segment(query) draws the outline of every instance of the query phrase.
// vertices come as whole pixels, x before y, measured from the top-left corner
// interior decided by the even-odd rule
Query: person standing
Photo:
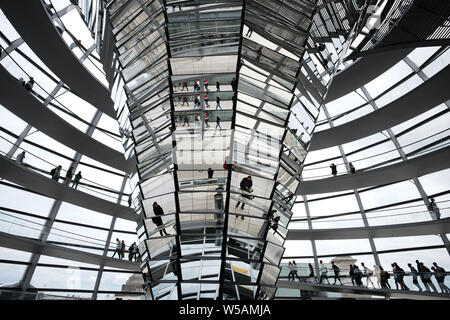
[[[423,282],[426,288],[426,286],[424,280],[423,273],[421,269],[420,262],[417,260],[415,260],[417,268],[417,270],[419,274],[420,280],[421,278],[422,284]]]
[[[208,175],[208,179],[212,179],[213,178],[214,170],[212,168],[208,168],[208,172],[207,170]]]
[[[208,91],[209,91],[208,88],[208,81],[206,78],[204,81],[205,90]]]
[[[52,175],[52,179],[58,182],[59,182],[60,174],[62,167],[60,164],[59,166],[58,166],[50,171],[51,175]]]
[[[428,207],[431,214],[435,216],[437,220],[439,220],[441,216],[439,207],[437,205],[434,198],[431,198],[430,201],[429,207]]]
[[[140,259],[138,247],[135,241],[133,244],[134,245],[134,249],[133,253],[134,261],[137,262],[138,262],[138,259],[140,262]]]
[[[197,116],[195,117],[194,128],[196,128],[200,127],[200,116]]]
[[[333,282],[334,286],[336,284],[336,280],[340,280],[339,281],[342,286],[342,282],[339,276],[340,270],[340,268],[336,265],[335,265],[334,261],[331,261],[333,272],[334,270],[334,284]]]
[[[25,156],[25,151],[21,152],[16,158],[16,163],[20,164],[18,165],[23,165],[23,163]]]
[[[115,255],[117,253],[120,259],[121,242],[117,237],[116,239],[116,248],[112,256],[113,259]]]
[[[194,83],[194,92],[198,92],[200,88],[199,83],[199,82],[197,79]]]
[[[356,170],[355,169],[355,168],[351,162],[349,163],[349,167],[351,174],[354,174]]]
[[[395,284],[396,286],[396,290],[398,290],[398,285],[400,284],[399,277],[399,273],[396,268],[394,263],[391,264],[391,265],[393,272]],[[401,285],[400,287],[402,288]]]
[[[372,269],[371,271],[368,267],[367,268],[363,262],[362,261],[361,265],[363,268],[363,276],[366,277],[366,287],[368,287],[369,283],[369,281],[373,288],[375,288],[375,287],[371,279],[371,277],[373,274]]]
[[[379,268],[381,272],[380,277],[381,284],[381,288],[387,289],[391,289],[391,287],[388,280],[390,277],[389,273],[382,268],[382,266],[379,266]]]
[[[332,162],[330,166],[331,170],[331,174],[334,176],[338,175],[337,174],[337,169],[335,164],[333,163]]]
[[[70,183],[72,180],[74,168],[72,165],[68,170],[66,174],[66,182]]]
[[[199,96],[195,97],[194,102],[194,109],[198,108],[200,103],[199,97],[197,97]]]
[[[300,142],[305,149],[306,149],[306,145],[307,146],[305,142],[304,143],[303,139],[305,132],[301,132],[299,136],[298,137],[299,142]]]
[[[362,287],[363,285],[362,281],[362,277],[363,275],[361,271],[357,265],[354,265],[355,281],[355,282],[358,287]]]
[[[300,283],[301,281],[301,279],[299,277],[297,271],[298,273],[298,267],[295,261],[295,260],[292,261],[293,271],[292,280],[295,281],[295,278],[293,277],[297,277],[297,279],[298,279]]]
[[[124,241],[123,239],[121,243],[120,254],[120,259],[123,259],[124,258],[125,250],[126,250],[126,246]]]
[[[310,272],[308,276],[308,280],[310,278],[313,278],[314,280],[315,276],[313,267],[311,263],[309,263],[308,265],[309,269],[309,273]]]
[[[291,261],[289,261],[288,264],[289,273],[288,276],[288,280],[290,283],[291,279],[292,277],[292,280],[294,280],[293,271],[293,265]]]
[[[442,292],[440,293],[450,293],[450,289],[445,285],[445,281],[446,273],[445,269],[439,266],[438,266],[436,262],[433,262],[433,266],[432,269],[433,269],[435,273],[434,274],[440,288]]]
[[[279,224],[280,216],[278,216],[272,219],[272,225],[269,227],[274,230],[273,234],[275,234],[277,231]]]
[[[218,95],[216,98],[216,110],[218,109],[223,110],[220,104],[220,98]]]
[[[319,263],[320,276],[319,283],[321,284],[323,280],[323,279],[327,280],[327,283],[330,284],[327,275],[327,268],[323,263],[321,259]]]
[[[77,189],[77,187],[82,177],[81,171],[80,171],[76,174],[71,187],[75,187],[73,188]]]
[[[432,275],[430,269],[427,268],[423,263],[424,262],[419,262],[418,272],[419,271],[421,278],[421,279],[425,287],[426,292],[430,292],[430,288],[436,293],[438,292],[436,288],[432,282],[431,277]]]
[[[399,278],[400,284],[403,290],[409,291],[410,290],[408,286],[405,284],[404,279],[405,273],[404,269],[402,269],[395,261],[394,265],[395,264],[396,269],[399,273]]]
[[[354,268],[352,264],[350,264],[349,269],[349,276],[351,279],[352,284],[354,285],[356,284],[355,281],[355,277]]]
[[[25,88],[29,91],[31,91],[33,87],[34,83],[34,78],[32,77],[30,77],[28,82],[25,84]]]
[[[381,288],[381,272],[380,268],[376,265],[373,265],[374,271],[374,273],[377,279],[377,284],[378,288]]]
[[[159,228],[164,225],[161,217],[160,216],[164,215],[164,213],[163,209],[159,206],[157,202],[154,202],[153,205],[153,211],[155,215],[156,216],[152,218],[153,223]],[[165,229],[166,228],[161,228],[159,231],[161,236],[168,235],[169,235]]]
[[[422,290],[421,286],[419,284],[417,279],[419,274],[417,270],[410,264],[412,263],[408,263],[408,267],[410,268],[412,279],[413,284],[419,289],[419,292],[423,291]]]
[[[133,259],[135,248],[135,244],[134,242],[131,246],[130,244],[128,255],[128,260],[130,261],[134,260]]]
[[[246,192],[251,192],[252,184],[251,176],[247,176],[242,179],[240,183],[240,189]],[[245,209],[244,208],[245,203],[243,202],[242,202],[241,209]],[[239,200],[236,205],[236,209],[238,207],[241,202]],[[245,195],[241,194],[242,197],[245,197]],[[241,216],[242,219],[245,219],[243,218],[245,217]]]
[[[189,128],[189,120],[187,116],[184,116],[183,118],[183,122],[182,126],[184,126],[186,123]]]
[[[216,119],[216,121],[215,134],[217,130],[219,127],[219,132],[221,136],[222,127],[221,129],[220,122],[220,117],[217,116]]]
[[[216,83],[216,92],[220,92],[220,84],[218,80]]]

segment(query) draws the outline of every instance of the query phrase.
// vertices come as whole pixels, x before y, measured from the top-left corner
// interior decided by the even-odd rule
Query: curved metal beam
[[[0,232],[0,246],[11,249],[34,253],[74,261],[96,265],[102,264],[109,267],[133,271],[139,271],[139,263],[132,262],[125,260],[111,258],[83,251],[73,249],[44,242],[30,238],[23,237],[3,232]]]
[[[132,208],[119,205],[114,203],[64,185],[26,168],[3,156],[0,156],[0,177],[12,182],[26,187],[39,193],[54,199],[60,200],[94,211],[131,221],[138,221],[138,215],[135,214]]]
[[[446,169],[450,167],[450,145],[443,148],[409,160],[376,169],[365,171],[360,171],[353,174],[347,174],[339,176],[321,179],[305,181],[300,182],[296,194],[303,195],[336,192],[341,191],[393,183],[413,178]]]
[[[121,171],[132,172],[135,167],[135,158],[133,157],[128,160],[125,159],[124,154],[104,144],[82,132],[60,117],[52,111],[21,86],[16,79],[12,76],[0,65],[0,86],[2,90],[0,94],[0,103],[10,111],[31,125],[54,139],[71,148],[95,160],[110,166]]]
[[[335,74],[324,100],[325,103],[335,100],[361,87],[382,74],[399,62],[414,49],[408,48],[385,52],[381,52],[377,54],[362,57],[349,66],[345,69]]]
[[[440,234],[445,234],[450,233],[450,218],[445,218],[445,219],[429,221],[402,224],[386,225],[368,227],[348,228],[318,229],[290,229],[287,236],[286,240],[324,240],[347,239],[365,239],[369,237],[378,238],[413,236]]]
[[[404,122],[429,110],[450,99],[450,90],[448,90],[448,83],[450,83],[450,64],[421,85],[385,106],[366,115],[333,128],[314,133],[310,145],[309,152],[343,144],[354,141],[393,127]]]
[[[46,65],[65,83],[75,92],[81,97],[101,111],[115,119],[117,117],[110,91],[93,76],[80,62],[61,37],[55,26],[50,19],[48,13],[41,3],[41,1],[28,1],[25,7],[21,1],[15,1],[1,0],[0,7],[14,27],[29,46]]]
[[[428,47],[450,46],[450,39],[430,39],[432,40],[419,41],[415,41],[399,43],[378,47],[368,50],[359,52],[354,55],[348,57],[343,60],[346,61],[350,59],[360,58],[364,56],[368,56],[373,54],[377,54],[390,51],[404,49],[412,49]]]

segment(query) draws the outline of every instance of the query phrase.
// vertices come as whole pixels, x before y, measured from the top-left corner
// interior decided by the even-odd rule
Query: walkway
[[[364,171],[358,171],[354,174],[348,174],[322,179],[301,181],[297,190],[297,195],[302,195],[317,194],[349,190],[393,183],[425,175],[431,173],[446,169],[450,167],[450,145],[436,151],[430,152],[424,155],[413,158],[409,160],[382,167],[375,169]]]
[[[114,104],[110,96],[110,91],[102,84],[83,66],[64,41],[40,1],[29,1],[25,8],[21,1],[2,1],[1,9],[11,23],[27,44],[46,65],[66,84],[78,95],[97,108],[101,111],[115,119],[117,115],[114,109]]]
[[[38,253],[42,255],[63,259],[96,265],[102,265],[113,268],[134,271],[140,271],[139,267],[139,263],[118,259],[106,257],[100,255],[56,245],[43,242],[33,239],[19,236],[3,232],[0,232],[0,246],[5,248],[17,250],[34,253]]]
[[[354,294],[358,294],[366,296],[383,296],[387,298],[413,299],[416,300],[450,300],[450,295],[426,292],[405,291],[381,289],[371,289],[363,287],[347,286],[322,284],[302,282],[279,280],[277,283],[277,288],[284,288],[305,290],[325,292],[333,292]]]
[[[449,14],[450,8],[447,1],[435,0],[416,0],[410,8],[404,14],[400,20],[384,38],[374,48],[392,46],[399,43],[405,43],[417,41],[424,41],[430,38],[437,28],[443,24],[447,19]],[[364,56],[350,66],[334,76],[332,83],[325,98],[325,102],[329,102],[345,95],[363,86],[372,80],[379,76],[392,67],[404,57],[415,49],[412,47],[394,50],[384,51]],[[358,51],[352,56],[354,57],[359,53]]]
[[[7,180],[25,187],[45,196],[55,199],[64,201],[84,208],[127,220],[132,221],[137,221],[138,217],[132,208],[123,206],[97,197],[93,195],[77,190],[51,179],[42,175],[31,170],[23,166],[18,165],[15,161],[9,159],[4,156],[0,156],[0,177]]]
[[[37,99],[25,89],[19,83],[7,70],[0,66],[0,86],[2,89],[0,96],[0,104],[19,117],[37,129],[61,143],[95,160],[110,166],[121,171],[132,172],[135,168],[135,158],[133,157],[127,161],[123,153],[111,148],[95,139],[92,138],[76,128],[56,114]]]
[[[319,229],[314,229],[310,230],[306,229],[290,229],[287,236],[286,240],[324,240],[347,239],[366,239],[370,237],[375,238],[401,237],[408,236],[415,236],[439,234],[445,234],[450,233],[450,218],[446,218],[439,220],[418,222],[402,224],[384,225],[367,227],[347,228]]]
[[[450,65],[449,65],[416,88],[381,108],[366,115],[327,130],[315,132],[311,140],[309,151],[313,151],[344,144],[372,135],[395,126],[424,113],[429,110],[450,99],[450,91],[447,84],[450,83]]]

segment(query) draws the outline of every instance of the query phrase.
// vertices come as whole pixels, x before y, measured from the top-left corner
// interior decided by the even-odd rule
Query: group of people
[[[178,124],[184,127],[187,123],[188,128],[190,125],[188,116],[184,115],[186,116],[180,116],[178,119]],[[214,134],[216,134],[218,129],[221,136],[221,131],[223,130],[221,126],[221,118],[218,116],[216,116],[216,121],[215,119],[216,124]],[[195,117],[194,128],[198,128],[200,127],[201,119],[200,115],[199,115]],[[209,128],[209,118],[208,114],[205,113],[204,118],[205,127]]]
[[[33,77],[29,77],[29,78],[28,82],[24,82],[26,81],[22,78],[19,78],[19,83],[23,86],[24,86],[27,91],[32,91],[32,89],[34,85],[34,79]]]
[[[331,163],[330,166],[332,176],[336,176],[337,174],[337,166],[333,163]],[[349,162],[348,166],[349,166],[350,173],[353,174],[357,171],[356,170],[353,164],[351,163],[353,162]]]
[[[123,259],[125,255],[126,250],[126,246],[124,240],[120,241],[117,237],[116,242],[116,248],[112,256],[113,259],[117,252],[119,259]],[[138,253],[138,247],[135,241],[133,244],[129,246],[128,253],[128,260],[131,261],[138,261],[139,254]]]
[[[65,178],[65,180],[69,182],[68,183],[72,182],[71,188],[77,189],[79,183],[82,177],[81,171],[77,171],[79,172],[73,177],[75,170],[73,166],[71,166],[67,171]],[[51,176],[51,179],[57,181],[58,183],[61,176],[62,165],[58,165],[58,166],[54,168],[49,172]],[[23,151],[17,155],[16,159],[16,163],[17,163],[22,166],[26,155],[26,151]]]
[[[81,171],[78,171],[74,178],[73,177],[74,173],[75,169],[72,165],[67,171],[65,179],[69,182],[68,183],[72,182],[71,188],[77,189],[79,183],[82,177]],[[51,170],[50,173],[52,180],[59,182],[60,177],[62,168],[61,164]],[[73,182],[72,179],[72,177],[73,178]]]
[[[182,82],[184,83],[179,82],[178,85],[175,85],[174,83],[174,89],[178,89],[180,91],[184,91],[185,88],[187,92],[188,90],[189,92],[188,82],[186,81]],[[200,89],[201,91],[200,80],[195,80],[194,83],[193,88],[196,93],[200,91]],[[205,91],[209,92],[209,84],[207,79],[204,80],[204,85]],[[216,92],[220,92],[220,82],[218,81],[216,81]]]
[[[189,92],[188,82],[186,81],[182,83],[180,81],[177,86],[174,83],[174,89],[178,88],[179,91],[184,91],[184,89]],[[178,103],[182,106],[186,105],[189,106],[189,98],[186,96],[184,96],[181,105],[181,98],[180,95],[177,99]],[[197,93],[201,90],[200,84],[200,80],[196,80],[194,83],[194,92]],[[200,106],[200,96],[196,96],[194,99],[194,109],[199,108]],[[223,110],[221,106],[220,101],[221,100],[218,95],[216,98],[216,110]],[[205,107],[209,109],[209,98],[208,93],[205,93],[204,97],[205,103]],[[204,85],[205,91],[209,93],[208,79],[204,79]],[[216,92],[220,92],[220,83],[218,80],[216,83]]]
[[[369,287],[369,283],[375,290],[375,285],[371,278],[374,274],[376,276],[378,288],[387,289],[392,289],[388,279],[393,278],[397,290],[410,290],[403,280],[407,273],[395,262],[391,263],[392,272],[385,271],[382,266],[374,265],[372,270],[366,266],[362,261],[360,267],[355,264],[350,264],[348,276],[352,284],[359,287]],[[422,263],[416,260],[416,269],[410,262],[408,265],[413,284],[417,287],[419,291],[424,291],[419,283],[418,278],[420,278],[425,288],[425,292],[432,292],[439,293],[431,279],[433,275],[442,293],[450,294],[450,289],[446,286],[445,281],[446,273],[445,269],[434,262],[431,270]],[[334,285],[338,282],[342,285],[340,268],[331,260],[331,271],[334,273],[332,277],[328,276],[328,268],[321,259],[319,262],[319,278],[318,283],[324,283],[325,280],[330,285],[329,278],[334,278]],[[297,266],[295,262],[289,261],[288,267],[290,271],[288,277],[289,281],[293,281],[295,276],[301,281],[297,273]],[[315,279],[314,269],[311,263],[309,263],[309,278]],[[362,279],[366,278],[366,284],[364,285]]]
[[[186,81],[182,83],[180,82],[179,81],[178,86],[174,85],[175,90],[177,87],[179,91],[184,91],[185,88],[188,92],[189,90],[187,81]],[[194,81],[194,92],[196,93],[200,91],[201,90],[200,81],[201,80],[198,80]],[[235,77],[231,81],[232,90],[236,92],[237,86],[237,82]],[[205,79],[204,82],[205,91],[209,93],[209,84],[207,79]],[[221,85],[219,81],[216,81],[216,92],[220,92],[220,85]]]

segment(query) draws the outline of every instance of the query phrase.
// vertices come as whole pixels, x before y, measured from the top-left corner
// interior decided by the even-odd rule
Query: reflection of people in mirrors
[[[253,191],[252,188],[252,183],[251,176],[247,176],[242,179],[240,185],[240,189],[249,193]],[[251,199],[251,197],[242,194],[242,197]],[[242,201],[241,209],[245,209],[244,208],[245,203],[243,202]],[[239,200],[236,205],[236,209],[238,207],[241,202]],[[242,219],[244,219],[244,216],[241,216]]]
[[[208,172],[207,170],[208,175],[208,179],[212,179],[213,178],[214,170],[212,168],[208,168]]]
[[[269,227],[274,230],[273,234],[274,234],[278,231],[277,230],[279,224],[280,216],[276,216],[278,217],[273,218],[272,223],[273,224]]]
[[[256,53],[257,53],[256,59],[259,63],[260,58],[262,54],[262,46],[260,47],[259,48]]]
[[[290,202],[295,195],[295,194],[291,192],[289,196],[284,197],[282,200],[285,201]]]
[[[159,206],[157,202],[154,202],[153,205],[153,211],[155,215],[156,216],[152,218],[153,223],[155,223],[159,229],[163,224],[162,218],[158,216],[164,215],[164,213],[163,209]],[[165,234],[166,235],[170,235],[166,232],[165,228],[163,228],[159,230],[161,236],[164,236],[163,231]]]
[[[234,167],[234,164],[229,161],[229,157],[227,156],[225,159],[223,166],[224,169],[227,170],[231,168],[232,169],[234,169],[235,165]]]
[[[186,123],[189,128],[189,120],[187,116],[185,116],[184,115],[183,120],[182,126],[184,126]]]

